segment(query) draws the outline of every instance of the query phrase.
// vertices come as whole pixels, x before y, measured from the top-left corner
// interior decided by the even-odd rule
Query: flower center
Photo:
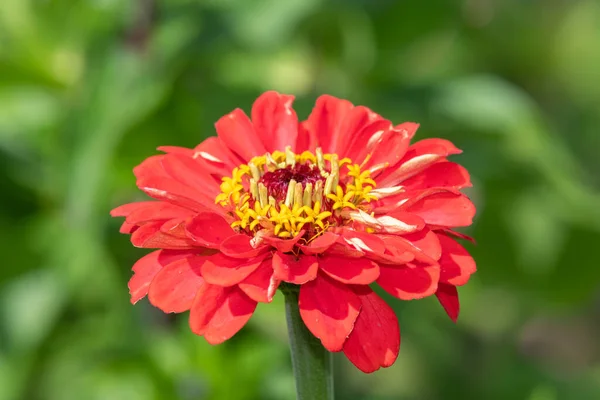
[[[314,154],[306,150],[301,154],[294,154],[288,146],[285,152],[277,151],[253,158],[248,164],[244,164],[234,169],[231,176],[222,178],[221,193],[216,197],[215,202],[225,208],[234,221],[231,225],[236,230],[254,235],[260,231],[283,238],[292,238],[303,231],[307,242],[318,236],[332,226],[343,226],[352,221],[344,211],[360,209],[368,212],[368,204],[377,197],[370,193],[376,186],[368,170],[362,171],[360,166],[345,158],[340,160],[336,154],[323,154],[319,147]]]

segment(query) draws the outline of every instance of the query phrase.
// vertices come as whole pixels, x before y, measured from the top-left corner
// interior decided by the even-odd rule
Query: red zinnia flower
[[[258,302],[270,303],[281,281],[300,286],[299,309],[305,325],[329,351],[342,351],[361,371],[370,372],[393,364],[399,351],[400,337],[398,322],[393,310],[368,286],[375,283],[400,300],[418,299],[435,294],[452,320],[458,318],[459,304],[456,287],[465,284],[476,269],[473,259],[454,237],[464,237],[451,229],[470,225],[476,208],[460,189],[471,186],[468,171],[446,158],[461,151],[444,139],[428,139],[409,144],[419,124],[405,123],[396,126],[370,110],[330,96],[321,96],[307,121],[299,123],[292,105],[293,97],[269,91],[258,98],[252,107],[251,120],[239,108],[216,122],[217,137],[211,137],[193,149],[174,147],[158,148],[167,154],[152,156],[134,169],[138,187],[155,200],[128,204],[114,209],[111,215],[127,217],[120,232],[131,234],[131,242],[138,247],[160,249],[140,259],[133,267],[134,274],[129,283],[132,304],[147,295],[151,304],[166,312],[190,311],[189,323],[193,332],[215,345],[232,337],[250,318]]]

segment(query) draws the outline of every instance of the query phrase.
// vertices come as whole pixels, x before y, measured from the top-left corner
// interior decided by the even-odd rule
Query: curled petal
[[[307,245],[298,245],[304,254],[319,254],[324,252],[330,247],[337,241],[339,237],[337,234],[330,232],[324,232],[322,235],[313,240]]]
[[[228,238],[236,234],[231,227],[223,217],[214,213],[200,213],[186,223],[186,230],[190,237],[203,246],[211,248],[219,248],[222,243]]]
[[[403,186],[408,190],[425,189],[441,187],[455,189],[460,189],[472,186],[469,173],[465,168],[455,163],[446,161],[433,164],[418,174],[404,181]]]
[[[435,266],[411,263],[401,266],[395,266],[391,267],[380,265],[380,278],[376,281],[385,291],[402,300],[409,300],[423,298],[434,294],[437,290],[439,278],[439,266]]]
[[[357,368],[366,373],[371,373],[382,367],[389,367],[394,363],[399,353],[400,341],[400,329],[396,315],[389,305],[367,286],[358,286],[352,289],[358,296],[361,301],[362,307],[352,332],[345,343],[343,349],[346,356]]]
[[[373,282],[378,278],[380,273],[378,264],[366,258],[345,258],[334,256],[325,256],[319,259],[319,268],[328,275],[340,282],[348,284],[367,285]]]
[[[456,322],[459,316],[460,306],[457,289],[456,287],[451,285],[440,283],[438,289],[436,293],[436,297],[452,321]]]
[[[476,270],[476,265],[474,260],[464,247],[451,238],[439,233],[438,237],[441,244],[442,252],[439,262],[441,271],[440,274],[440,282],[447,283],[458,286],[466,284],[470,277]]]
[[[201,256],[194,256],[175,261],[167,265],[156,274],[149,287],[148,296],[149,302],[166,313],[177,313],[185,311],[190,308],[198,290],[204,283],[200,270],[201,266],[207,257]]]
[[[420,217],[428,224],[447,227],[470,226],[475,212],[475,207],[471,201],[465,195],[449,191],[444,191],[440,192],[435,192],[431,194],[414,201],[410,201],[403,205],[403,209]]]
[[[241,109],[237,109],[232,112],[219,119],[215,125],[218,137],[229,149],[240,157],[243,161],[248,161],[255,156],[265,154],[266,151],[261,142],[256,139],[256,133],[251,121]]]
[[[342,350],[344,343],[351,332],[361,307],[361,302],[358,296],[345,285],[320,274],[316,279],[301,286],[299,297],[299,307],[301,317],[308,329],[320,340],[324,347],[330,351],[338,351]]]
[[[206,282],[210,284],[222,286],[232,286],[242,281],[256,270],[267,255],[266,253],[254,258],[246,259],[233,258],[225,256],[221,253],[217,253],[207,258],[201,268],[202,275]]]
[[[298,126],[298,119],[296,113],[292,107],[294,96],[280,94],[274,91],[268,91],[263,94],[254,102],[251,114],[252,122],[254,126],[258,137],[268,152],[285,149],[288,145],[292,146],[292,151],[296,150],[294,144],[296,143]]]
[[[189,251],[163,250],[157,250],[142,257],[132,267],[134,274],[129,281],[128,285],[132,304],[136,303],[147,295],[150,284],[158,272],[167,265],[177,260],[191,256],[194,254]]]
[[[164,221],[158,221],[156,222],[146,223],[133,232],[131,236],[131,241],[134,246],[144,248],[182,249],[191,249],[199,246],[191,239],[174,236],[161,231]]]
[[[269,250],[269,246],[260,245],[256,248],[252,246],[250,236],[243,234],[236,234],[229,237],[222,242],[220,248],[221,252],[229,257],[238,258],[242,258],[255,257]]]
[[[318,270],[319,264],[316,257],[304,255],[298,257],[294,255],[289,255],[278,252],[273,255],[272,264],[275,278],[282,281],[300,285],[316,278]]]
[[[189,322],[191,330],[197,335],[204,336],[208,343],[215,345],[221,343],[235,335],[246,323],[252,315],[256,307],[257,302],[249,298],[245,293],[235,286],[229,287],[222,287],[208,284],[204,284],[198,292],[193,302],[190,312]]]
[[[272,266],[272,261],[266,258],[256,270],[245,279],[237,286],[249,297],[255,301],[267,303],[271,302],[281,281],[274,276],[274,272]]]

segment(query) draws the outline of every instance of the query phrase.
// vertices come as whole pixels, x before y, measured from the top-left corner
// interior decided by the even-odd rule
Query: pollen
[[[221,192],[214,201],[225,208],[234,221],[230,224],[236,230],[254,235],[260,232],[281,238],[291,238],[301,234],[308,241],[317,237],[331,227],[344,226],[352,222],[348,212],[358,210],[369,211],[369,203],[378,197],[370,192],[377,186],[368,170],[362,171],[359,165],[346,158],[340,160],[337,154],[324,154],[319,147],[314,153],[307,151],[297,155],[288,147],[283,151],[277,151],[252,158],[249,162],[234,169],[230,177],[222,177]]]

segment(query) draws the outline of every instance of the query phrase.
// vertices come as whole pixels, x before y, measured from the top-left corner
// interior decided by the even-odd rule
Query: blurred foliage
[[[454,326],[433,299],[404,303],[392,300],[401,321],[403,340],[401,354],[394,368],[363,376],[342,357],[336,358],[337,390],[339,399],[468,399],[583,400],[600,398],[600,322],[598,246],[600,235],[600,3],[596,0],[337,0],[2,0],[0,7],[0,317],[0,399],[293,399],[293,382],[287,347],[281,295],[271,305],[261,306],[247,327],[228,343],[213,348],[188,331],[186,316],[165,316],[144,302],[131,307],[126,286],[132,263],[146,252],[131,247],[107,212],[114,206],[140,198],[130,169],[162,145],[193,146],[214,133],[212,123],[237,106],[247,109],[258,94],[268,88],[296,94],[298,114],[306,116],[318,94],[331,93],[368,106],[394,121],[414,120],[421,123],[420,137],[446,137],[465,150],[457,159],[471,171],[475,186],[470,194],[478,206],[477,221],[469,231],[479,242],[471,248],[480,270],[462,292],[462,317]]]

